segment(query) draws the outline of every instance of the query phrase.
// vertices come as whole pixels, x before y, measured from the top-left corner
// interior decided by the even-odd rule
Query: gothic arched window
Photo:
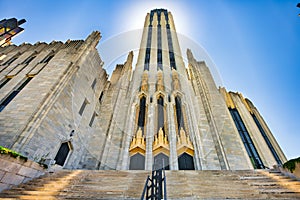
[[[140,100],[139,110],[138,121],[138,128],[139,126],[142,130],[144,134],[145,117],[146,113],[146,99],[144,95]]]
[[[184,128],[184,123],[182,109],[181,104],[181,100],[179,96],[176,96],[175,99],[176,114],[177,122],[178,129],[179,131],[181,127]]]
[[[158,131],[161,127],[164,131],[164,100],[162,96],[160,96],[157,100],[157,110],[158,114],[157,116],[158,122],[158,127],[157,125]]]

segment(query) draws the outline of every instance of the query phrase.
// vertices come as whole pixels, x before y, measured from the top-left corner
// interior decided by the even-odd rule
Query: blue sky
[[[122,33],[142,28],[146,13],[155,8],[165,8],[172,12],[177,32],[192,40],[205,49],[214,63],[221,77],[223,86],[228,90],[240,92],[254,103],[266,121],[288,159],[300,157],[300,150],[298,146],[300,141],[300,58],[300,9],[295,6],[300,1],[284,0],[266,0],[262,1],[256,0],[247,1],[229,0],[216,0],[212,1],[198,0],[160,0],[144,1],[140,0],[122,1],[87,0],[83,1],[72,0],[64,1],[6,0],[0,0],[0,19],[15,17],[19,19],[25,18],[27,22],[21,26],[26,30],[12,41],[16,44],[20,44],[24,42],[34,43],[40,41],[51,42],[52,40],[63,41],[70,39],[84,39],[94,30],[99,30],[102,35],[101,44]]]

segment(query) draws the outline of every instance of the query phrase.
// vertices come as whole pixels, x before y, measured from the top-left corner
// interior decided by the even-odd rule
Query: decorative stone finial
[[[191,155],[192,157],[194,153],[194,148],[192,143],[189,138],[189,137],[186,133],[184,129],[181,127],[179,131],[179,136],[177,136],[177,154],[180,155],[184,153],[187,153]]]
[[[148,71],[144,71],[143,73],[141,87],[141,91],[148,92]]]
[[[163,74],[161,70],[159,70],[157,74],[157,85],[156,90],[159,91],[164,91],[163,75]]]
[[[180,84],[177,71],[174,69],[172,69],[172,74],[173,86],[173,90],[180,90]]]
[[[144,155],[145,153],[146,148],[145,143],[145,139],[143,135],[143,133],[141,127],[139,127],[136,133],[133,137],[132,141],[130,145],[129,151],[131,155],[136,154],[134,153],[139,153]]]

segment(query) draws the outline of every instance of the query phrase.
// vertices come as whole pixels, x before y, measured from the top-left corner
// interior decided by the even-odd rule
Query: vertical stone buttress
[[[105,140],[105,146],[102,152],[99,165],[101,169],[114,169],[121,168],[122,164],[123,146],[128,144],[124,141],[127,136],[125,125],[128,114],[128,108],[130,111],[129,100],[127,97],[129,90],[129,86],[132,70],[133,52],[130,52],[124,65],[117,65],[117,66],[113,73],[108,87],[106,92],[106,96],[104,96],[105,101],[102,106],[102,109],[108,111],[106,115],[108,118],[105,120],[107,124]]]
[[[204,62],[197,62],[194,58],[190,50],[188,50],[189,69],[195,94],[200,111],[198,115],[198,125],[201,130],[200,136],[202,156],[201,160],[203,164],[203,169],[220,169],[224,170],[235,169],[247,169],[252,168],[251,163],[248,157],[239,135],[236,129],[230,114],[223,99],[216,86],[208,68]]]

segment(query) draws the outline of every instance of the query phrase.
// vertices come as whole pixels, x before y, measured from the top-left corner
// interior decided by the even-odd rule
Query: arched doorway
[[[194,164],[193,157],[190,155],[186,153],[183,153],[183,154],[179,156],[178,160],[179,170],[194,170],[195,168],[194,169]]]
[[[71,144],[69,142],[66,142],[62,143],[56,156],[54,160],[56,161],[55,164],[62,166],[64,166],[66,160],[69,154],[71,148],[70,147]]]

